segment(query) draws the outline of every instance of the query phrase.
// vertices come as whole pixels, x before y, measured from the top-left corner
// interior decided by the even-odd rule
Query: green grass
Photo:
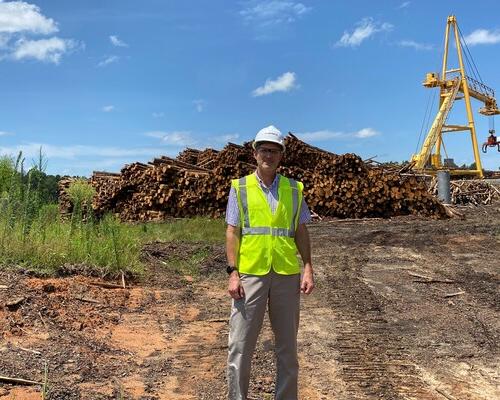
[[[16,160],[0,156],[0,267],[18,266],[34,271],[42,275],[54,275],[65,265],[81,265],[100,272],[104,275],[117,275],[123,272],[133,275],[140,275],[144,270],[140,260],[140,252],[143,244],[154,241],[186,241],[215,243],[224,241],[224,221],[205,218],[175,219],[161,223],[149,223],[131,224],[121,223],[116,217],[109,215],[99,220],[94,219],[90,204],[95,190],[85,181],[78,181],[71,185],[68,192],[73,205],[73,213],[68,220],[62,220],[56,204],[43,203],[37,178],[41,171],[35,166],[27,172],[23,168],[24,162],[21,153]],[[173,269],[186,270],[186,265],[181,261]],[[186,261],[190,266],[197,260]],[[42,158],[37,165],[44,165]]]
[[[28,231],[25,230],[22,222],[16,221],[11,225],[0,218],[0,231],[3,227],[4,236],[0,235],[0,240],[4,243],[0,248],[0,265],[19,265],[46,275],[53,275],[65,264],[85,265],[115,276],[122,271],[134,275],[140,275],[144,270],[139,258],[142,246],[146,243],[154,241],[186,241],[214,243],[224,242],[224,221],[204,218],[174,220],[162,223],[126,224],[111,216],[107,216],[100,221],[82,222],[63,221],[57,216],[50,220],[45,215],[33,220]],[[196,265],[196,259],[203,259],[207,254],[196,254],[189,259],[173,263],[174,269],[185,272],[191,272],[189,266]]]
[[[50,388],[48,376],[48,365],[46,360],[44,363],[44,372],[42,390],[41,395],[41,399],[44,400],[48,400],[50,395]]]
[[[165,241],[163,242],[178,241],[215,243],[223,243],[225,236],[225,222],[221,219],[212,219],[201,217],[178,219],[163,223],[151,223],[134,225],[129,229],[140,231],[142,235],[143,239]]]
[[[205,248],[201,248],[196,251],[192,254],[185,256],[179,257],[175,257],[164,263],[169,268],[176,272],[180,274],[193,276],[194,277],[199,277],[200,273],[199,266],[210,254],[209,250]]]

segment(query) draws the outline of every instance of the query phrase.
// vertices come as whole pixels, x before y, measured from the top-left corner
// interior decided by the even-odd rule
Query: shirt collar
[[[267,189],[270,190],[274,189],[278,184],[279,180],[279,174],[276,174],[276,175],[272,183],[268,188],[263,181],[259,176],[256,170],[255,173],[255,174],[259,183],[261,186],[262,187]]]

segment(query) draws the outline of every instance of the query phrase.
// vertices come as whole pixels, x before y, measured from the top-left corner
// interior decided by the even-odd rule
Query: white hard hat
[[[253,143],[253,147],[255,150],[257,142],[270,142],[278,144],[282,147],[283,151],[285,150],[284,139],[282,134],[275,126],[271,125],[260,130],[257,134]]]

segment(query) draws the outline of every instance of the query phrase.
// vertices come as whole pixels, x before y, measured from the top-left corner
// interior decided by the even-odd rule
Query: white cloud
[[[127,148],[113,147],[91,146],[82,145],[62,146],[57,146],[49,144],[35,143],[26,144],[9,147],[0,147],[0,154],[18,154],[20,150],[26,159],[32,158],[38,155],[41,148],[47,158],[68,159],[78,159],[82,157],[128,157],[153,156],[158,154],[160,150],[156,147],[146,148]]]
[[[206,102],[206,101],[202,99],[197,99],[199,100],[194,100],[193,103],[195,106],[197,112],[201,112],[204,111],[205,108],[207,103]]]
[[[229,142],[233,142],[239,139],[240,135],[237,133],[233,133],[235,134],[228,134],[220,136],[215,137],[215,141],[219,143],[223,143],[225,144]]]
[[[114,56],[109,56],[105,58],[105,59],[98,63],[98,67],[103,67],[108,65],[114,63],[118,62],[119,58],[118,56],[112,55]]]
[[[163,118],[165,116],[164,112],[153,112],[152,115],[155,118]]]
[[[132,148],[80,145],[60,146],[44,143],[28,143],[14,146],[0,146],[0,154],[15,157],[22,151],[23,156],[27,161],[27,165],[32,160],[38,159],[40,147],[44,155],[48,160],[48,173],[55,174],[60,174],[88,176],[94,171],[99,170],[118,171],[127,164],[138,161],[145,162],[153,158],[163,155],[168,155],[174,157],[179,148],[174,148],[170,149],[157,146],[145,147],[130,147]]]
[[[254,90],[251,94],[255,97],[266,95],[276,92],[287,92],[299,86],[296,83],[296,74],[292,72],[286,72],[275,80],[267,79],[264,85]]]
[[[51,62],[57,64],[59,63],[62,56],[66,53],[77,47],[77,43],[73,40],[67,39],[62,39],[57,37],[53,37],[49,39],[31,40],[21,39],[16,43],[16,47],[11,57],[17,60],[28,59],[30,58],[45,62]]]
[[[128,44],[119,39],[116,35],[110,35],[109,38],[112,44],[117,47],[128,47]]]
[[[358,131],[349,133],[337,131],[325,130],[301,133],[297,133],[297,136],[301,139],[307,142],[322,142],[332,140],[347,140],[355,138],[363,139],[379,135],[381,134],[379,132],[371,128],[364,128]]]
[[[178,147],[194,146],[197,142],[192,136],[191,131],[174,131],[170,132],[160,131],[152,131],[150,132],[146,132],[145,135],[151,137],[160,139],[162,143],[168,145]]]
[[[377,131],[371,128],[364,128],[354,133],[354,136],[358,138],[367,138],[379,135],[381,134]]]
[[[493,44],[500,43],[500,30],[491,31],[484,29],[479,29],[474,31],[470,34],[465,37],[464,39],[467,44],[471,46],[483,44]]]
[[[276,0],[272,1],[254,1],[248,2],[249,6],[242,10],[240,14],[247,23],[257,24],[262,27],[294,22],[298,18],[310,11],[311,7],[306,7],[303,3],[291,1]]]
[[[1,131],[0,132],[0,136],[8,136],[13,135],[11,132]]]
[[[53,20],[42,15],[38,6],[21,1],[12,1],[8,2],[0,2],[0,33],[7,33],[11,34],[18,33],[45,34],[51,34],[58,31],[57,25]]]
[[[301,133],[298,133],[297,136],[301,139],[305,141],[313,142],[318,141],[325,141],[333,139],[341,138],[345,136],[345,134],[341,132],[337,132],[328,130],[322,130],[318,131]]]
[[[406,1],[404,2],[397,7],[399,9],[407,8],[411,3],[410,1]]]
[[[379,32],[390,31],[394,27],[389,23],[380,23],[374,22],[373,18],[364,18],[356,24],[356,28],[350,33],[344,30],[344,33],[340,39],[335,45],[337,47],[354,47],[359,46],[362,42],[375,34]]]
[[[115,110],[115,107],[112,105],[102,106],[102,111],[107,113],[111,112]]]
[[[434,46],[429,44],[420,43],[410,40],[403,40],[399,42],[398,41],[398,45],[402,47],[408,47],[413,48],[416,50],[431,50],[435,47]]]
[[[8,47],[8,44],[11,38],[11,35],[7,34],[4,34],[0,33],[0,49],[4,49]]]
[[[83,47],[83,43],[78,43],[74,40],[70,39],[63,39],[56,36],[46,39],[31,39],[30,36],[35,35],[49,35],[58,32],[57,24],[54,20],[43,15],[39,7],[35,5],[22,1],[15,1],[5,2],[0,0],[0,48],[4,54],[0,54],[0,59],[21,60],[30,59],[57,64],[59,63],[63,55],[69,52],[79,46]]]

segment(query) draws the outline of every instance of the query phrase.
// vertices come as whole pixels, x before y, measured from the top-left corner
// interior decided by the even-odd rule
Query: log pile
[[[288,166],[283,168],[284,174],[304,182],[306,199],[309,206],[316,213],[321,216],[346,218],[385,217],[410,214],[440,217],[444,215],[444,210],[434,197],[428,193],[426,184],[415,176],[403,177],[396,173],[387,171],[381,168],[372,168],[355,154],[336,155],[309,145],[292,135],[287,136],[287,153],[283,164]]]
[[[175,159],[164,157],[157,158],[148,163],[135,163],[127,165],[117,174],[94,173],[89,182],[98,190],[93,206],[98,216],[108,212],[116,213],[123,221],[139,221],[162,220],[171,217],[188,217],[200,215],[219,217],[224,215],[231,180],[251,173],[256,169],[251,142],[242,145],[229,143],[220,151],[209,149],[204,150],[186,149]],[[403,177],[396,173],[373,167],[354,154],[337,155],[309,145],[290,134],[286,139],[286,153],[283,158],[279,172],[284,175],[302,181],[305,188],[304,192],[307,203],[312,211],[322,217],[356,218],[371,217],[387,217],[410,214],[440,218],[446,215],[443,207],[427,190],[426,183],[413,176]]]

